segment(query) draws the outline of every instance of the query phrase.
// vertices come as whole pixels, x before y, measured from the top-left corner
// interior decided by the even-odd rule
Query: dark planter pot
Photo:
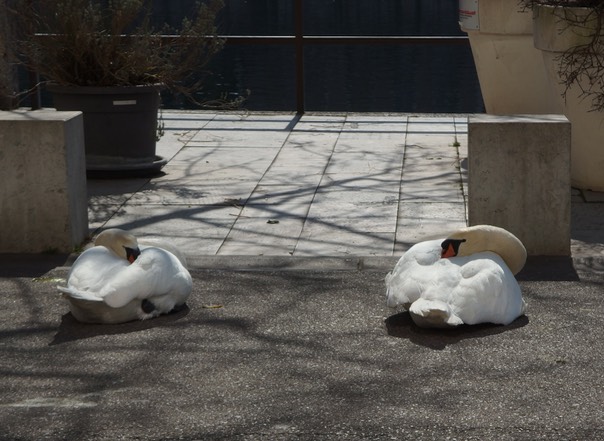
[[[167,161],[156,155],[157,118],[160,100],[158,86],[91,87],[75,86],[49,86],[48,90],[52,94],[54,105],[57,110],[78,110],[83,112],[87,173],[93,176],[135,176],[158,173]]]

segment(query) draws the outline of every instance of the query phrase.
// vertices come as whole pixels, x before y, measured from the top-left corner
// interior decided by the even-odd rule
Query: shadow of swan
[[[148,329],[158,327],[168,326],[189,314],[190,309],[186,303],[183,307],[176,311],[147,320],[139,320],[118,324],[96,324],[82,323],[76,320],[70,312],[63,315],[57,333],[49,344],[49,346],[90,338],[102,335],[108,335],[125,334],[135,332],[139,332]]]
[[[398,338],[408,339],[412,342],[419,345],[434,349],[441,350],[452,344],[455,344],[465,339],[480,338],[501,333],[526,326],[529,322],[528,316],[523,315],[507,326],[491,324],[463,325],[449,329],[423,328],[417,326],[407,311],[390,316],[385,320],[385,324],[388,335]]]

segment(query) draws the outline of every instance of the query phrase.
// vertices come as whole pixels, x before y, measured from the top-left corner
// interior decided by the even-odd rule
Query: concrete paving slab
[[[156,149],[156,153],[169,161],[178,153],[187,142],[189,142],[196,132],[204,127],[207,122],[200,124],[191,124],[191,120],[189,118],[184,125],[184,121],[176,120],[164,121],[163,135],[157,145]]]
[[[331,206],[333,209],[332,213],[344,214],[337,207],[345,208],[347,215],[354,215],[357,208],[357,213],[362,216],[366,209],[385,210],[391,209],[395,210],[399,202],[400,191],[399,189],[400,183],[386,176],[374,178],[375,177],[354,178],[348,175],[325,175],[321,186],[318,190],[308,213],[329,212]],[[331,177],[335,178],[328,184],[324,181],[329,181]],[[391,211],[387,216],[394,215]]]
[[[361,198],[365,198],[369,197],[374,200],[382,200],[389,201],[393,195],[397,193],[400,185],[400,170],[386,170],[369,174],[348,173],[346,172],[336,173],[326,173],[323,177],[318,193],[342,192],[342,196],[348,196]]]
[[[292,256],[305,222],[303,217],[285,216],[281,215],[275,216],[263,216],[253,217],[249,216],[249,211],[245,211],[239,217],[218,251],[217,255],[234,255],[238,256],[245,255],[275,255]]]
[[[298,132],[316,132],[316,131],[324,133],[339,133],[346,119],[346,115],[334,115],[320,114],[322,115],[304,114],[299,120],[293,129],[292,134],[296,134]]]
[[[131,197],[148,183],[148,178],[134,178],[132,179],[87,179],[87,188],[89,204],[94,205],[123,204]]]
[[[91,237],[108,223],[110,219],[120,211],[123,205],[122,203],[118,204],[92,204],[88,206],[89,230],[89,234]]]
[[[377,200],[369,198],[361,198],[356,194],[346,199],[337,194],[323,194],[316,197],[307,215],[309,219],[333,218],[344,219],[352,219],[362,223],[366,222],[370,225],[381,225],[385,224],[392,225],[396,225],[396,216],[397,206],[396,199],[388,200]]]
[[[188,163],[184,162],[168,164],[163,170],[163,175],[155,178],[150,182],[156,186],[164,185],[170,185],[174,183],[181,182],[188,184],[214,184],[223,185],[228,182],[245,180],[255,182],[261,179],[267,168],[271,164],[267,163],[256,162],[252,167],[247,164],[237,165],[239,164],[218,160],[217,161],[213,160],[201,161]]]
[[[366,133],[366,132],[379,133],[384,132],[397,134],[405,134],[407,129],[407,117],[403,116],[391,117],[354,115],[349,115],[346,119],[346,123],[343,128],[344,132]]]
[[[273,165],[260,180],[259,185],[274,186],[281,186],[296,185],[302,193],[309,191],[313,191],[319,184],[323,176],[323,170],[318,167],[300,167],[291,164],[287,165]]]
[[[314,132],[301,132],[299,133],[293,132],[279,153],[278,159],[279,163],[288,157],[285,155],[300,155],[302,159],[306,159],[305,155],[314,156],[320,162],[327,161],[332,154],[335,145],[339,135],[336,133]]]
[[[325,234],[331,243],[340,242],[338,254],[347,249],[348,237],[334,234],[339,230],[331,228],[336,218],[348,230],[353,223],[364,233],[394,233],[397,223],[398,204],[401,199],[401,173],[408,175],[402,199],[416,200],[415,190],[419,190],[422,200],[435,195],[438,201],[463,200],[436,175],[436,185],[426,185],[427,165],[421,176],[416,176],[416,159],[427,163],[444,158],[457,159],[458,148],[443,148],[443,142],[453,144],[455,137],[450,135],[467,127],[467,118],[443,117],[411,117],[405,115],[357,114],[306,114],[301,117],[291,114],[213,114],[203,122],[204,129],[181,138],[183,147],[165,168],[166,175],[156,180],[128,200],[128,204],[199,205],[220,204],[225,200],[237,200],[241,205],[248,204],[238,216],[230,237],[232,245],[224,246],[220,251],[238,254],[266,254],[268,239],[275,253],[291,249],[291,238],[266,235],[258,216],[310,216],[306,233],[316,230],[321,221],[330,226],[314,233]],[[457,183],[461,179],[455,168],[444,165],[437,175],[447,172]],[[306,239],[303,251],[319,255],[333,245],[314,252],[307,247],[320,241]],[[366,253],[356,245],[355,252],[363,254],[381,254],[373,247]],[[417,133],[407,134],[409,120],[416,124]],[[390,254],[396,245],[392,236],[392,243],[381,253]],[[402,169],[403,154],[408,162],[408,171]],[[408,142],[409,136],[416,136],[417,146]],[[260,212],[248,211],[257,208]],[[428,131],[430,123],[435,125]]]
[[[396,204],[364,202],[348,202],[340,201],[336,198],[331,199],[323,198],[318,201],[314,202],[307,216],[309,224],[316,220],[333,219],[333,222],[339,221],[345,224],[353,223],[362,228],[361,233],[370,233],[387,227],[386,231],[393,231],[396,224],[396,214],[397,208]]]
[[[456,130],[456,124],[455,117],[451,116],[443,117],[433,116],[409,116],[407,131],[410,134],[455,134]]]
[[[159,113],[167,128],[179,127],[180,128],[189,128],[193,127],[197,129],[203,128],[209,122],[218,117],[221,113],[206,111],[164,110]]]
[[[139,237],[159,238],[170,241],[182,250],[185,255],[215,255],[230,231],[241,211],[241,206],[231,205],[213,206],[205,205],[195,206],[181,205],[180,207],[170,206],[144,205],[129,205],[122,207],[108,220],[103,224],[101,228],[119,228],[127,230]]]
[[[461,153],[459,149],[453,145],[455,140],[448,140],[451,141],[447,143],[439,142],[433,142],[436,140],[423,136],[420,138],[415,136],[415,140],[408,138],[405,150],[405,159],[411,162],[414,160],[418,161],[425,160],[431,160],[441,158],[457,159]]]
[[[268,185],[262,184],[255,189],[251,197],[247,201],[242,216],[249,216],[254,217],[260,214],[271,213],[274,217],[279,215],[305,217],[315,196],[316,188],[316,184],[307,186],[287,184],[282,184]]]
[[[289,132],[284,130],[277,131],[260,129],[256,130],[225,130],[207,128],[195,134],[189,142],[190,146],[232,147],[280,147],[288,136]]]
[[[207,148],[192,146],[188,145],[179,152],[169,164],[182,165],[182,164],[191,165],[199,164],[206,168],[213,169],[217,167],[221,168],[229,166],[236,166],[241,168],[258,166],[264,170],[272,161],[277,154],[281,144],[273,148],[269,148],[264,146],[258,147],[246,146],[248,147],[233,147]]]
[[[401,253],[407,250],[411,246],[422,241],[445,237],[449,231],[453,231],[458,228],[462,228],[467,225],[466,221],[465,204],[462,202],[422,202],[415,200],[411,201],[402,201],[398,208],[398,219],[396,235],[395,253]]]
[[[379,174],[385,172],[395,171],[400,175],[401,168],[403,161],[404,152],[402,148],[395,151],[355,151],[343,153],[337,153],[332,156],[324,173],[330,174],[339,173],[357,173],[363,176],[370,174]]]
[[[300,236],[294,252],[294,256],[356,256],[360,255],[371,256],[391,256],[394,240],[394,233],[377,231],[373,230],[369,232],[358,228],[353,225],[345,225],[344,218],[331,218],[332,223],[322,222],[306,223]]]
[[[433,202],[456,202],[463,203],[465,199],[460,184],[452,181],[439,181],[433,177],[426,178],[421,177],[407,178],[403,178],[401,185],[400,200],[402,202],[416,201]]]
[[[343,230],[354,232],[357,234],[370,234],[373,232],[395,233],[397,227],[393,214],[389,212],[393,209],[388,209],[372,207],[368,207],[362,210],[358,210],[354,213],[345,216],[335,212],[321,216],[312,216],[307,218],[304,227],[305,231],[338,230],[338,226],[341,226]],[[389,254],[388,250],[385,250],[384,255]],[[333,239],[337,239],[335,234]]]
[[[459,162],[457,156],[433,155],[435,156],[413,157],[409,157],[405,156],[403,175],[407,175],[413,177],[419,176],[424,177],[433,177],[436,179],[441,180],[451,176],[458,182],[460,173],[459,166]]]
[[[128,201],[130,205],[158,205],[173,206],[177,207],[181,206],[202,205],[223,205],[226,203],[244,203],[251,195],[257,183],[252,181],[232,179],[234,180],[219,182],[184,182],[181,180],[176,183],[165,183],[151,184],[135,194]]]
[[[276,157],[272,167],[278,167],[289,166],[313,170],[322,171],[332,155],[332,147],[335,143],[337,136],[329,136],[329,138],[317,142],[316,135],[303,134],[290,137],[287,143],[279,152]]]
[[[403,150],[405,145],[405,133],[396,133],[374,132],[367,131],[363,132],[353,131],[343,131],[340,135],[334,151],[338,153],[344,152],[365,151],[385,151],[389,150],[394,151]]]
[[[454,133],[442,135],[443,134],[436,134],[414,133],[408,132],[406,139],[406,146],[413,148],[427,148],[432,150],[436,149],[442,155],[455,155],[457,150],[454,146],[456,137]],[[415,150],[419,153],[422,150]],[[423,150],[426,151],[431,151],[429,150]]]
[[[290,130],[292,121],[296,121],[300,118],[294,113],[260,112],[220,112],[209,122],[206,128],[211,129],[226,129],[262,131],[283,131]]]
[[[377,133],[383,135],[389,135],[382,138],[388,142],[391,138],[398,146],[400,143],[400,139],[406,135],[406,124],[402,123],[389,123],[391,124],[384,123],[380,124],[376,123],[360,122],[347,122],[342,131],[342,134],[351,135],[360,135]],[[374,134],[373,138],[376,138]]]

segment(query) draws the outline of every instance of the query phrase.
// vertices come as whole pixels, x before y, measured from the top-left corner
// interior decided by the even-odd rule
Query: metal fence
[[[304,35],[303,22],[303,8],[304,0],[294,0],[294,27],[295,35],[291,36],[237,36],[233,35],[223,36],[227,44],[240,45],[288,45],[293,47],[295,51],[296,112],[300,114],[304,113],[305,109],[304,55],[304,48],[306,44],[319,45],[349,45],[353,44],[364,45],[458,45],[468,45],[468,36],[462,36],[310,36]]]
[[[291,46],[295,52],[295,74],[296,110],[298,114],[303,114],[305,110],[304,49],[306,45],[375,45],[379,46],[394,45],[469,45],[468,36],[318,36],[304,35],[303,22],[303,10],[304,0],[294,0],[294,36],[259,36],[225,35],[220,36],[227,45],[282,45]],[[31,102],[32,108],[41,108],[39,90],[31,95]],[[36,73],[31,73],[29,79],[32,86],[38,83],[38,77]],[[166,34],[165,38],[172,38]]]

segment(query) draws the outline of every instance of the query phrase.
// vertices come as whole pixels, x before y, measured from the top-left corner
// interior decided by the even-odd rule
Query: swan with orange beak
[[[76,259],[68,275],[67,286],[58,286],[59,290],[69,302],[71,314],[79,321],[90,323],[121,323],[138,319],[143,320],[152,318],[183,307],[192,290],[192,278],[185,266],[186,262],[183,257],[168,250],[169,246],[140,246],[135,236],[120,229],[107,229],[96,237],[93,247],[86,250]]]
[[[503,228],[487,225],[479,225],[460,229],[443,239],[421,242],[410,248],[401,258],[386,278],[386,288],[387,305],[394,308],[401,306],[408,310],[414,322],[421,327],[452,327],[464,324],[471,325],[481,323],[509,324],[525,312],[526,306],[514,275],[520,271],[526,262],[526,249],[518,238]]]

